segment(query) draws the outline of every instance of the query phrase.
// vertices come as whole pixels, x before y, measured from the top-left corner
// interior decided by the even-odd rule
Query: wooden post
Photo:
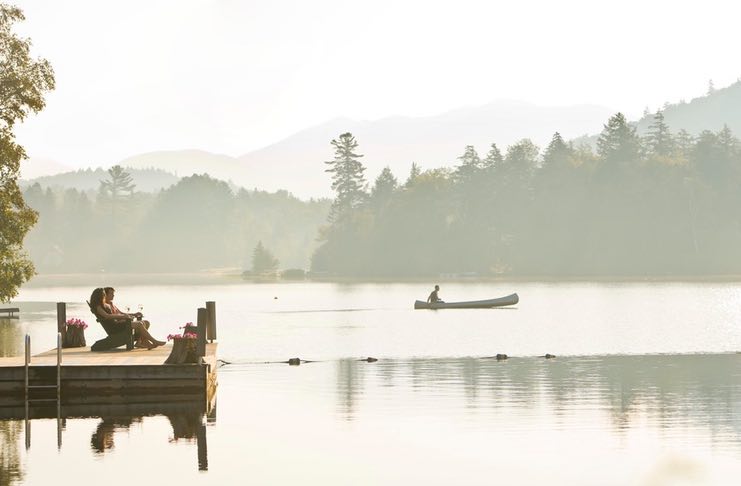
[[[205,356],[206,344],[206,327],[208,319],[208,312],[206,308],[198,308],[197,319],[197,328],[196,351],[196,356],[199,358]]]
[[[216,320],[215,301],[206,301],[206,308],[208,312],[207,338],[211,343],[217,338],[216,327]]]
[[[197,451],[198,459],[198,471],[208,471],[208,456],[207,447],[206,426],[205,424],[201,424],[196,432]]]
[[[65,336],[66,326],[66,303],[62,302],[59,302],[56,304],[57,308],[57,320],[58,332]]]

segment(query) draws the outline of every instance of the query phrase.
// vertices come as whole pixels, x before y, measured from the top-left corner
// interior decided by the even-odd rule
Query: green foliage
[[[339,231],[333,225],[324,229],[322,243],[312,258],[312,270],[327,274],[360,277],[418,277],[454,273],[474,273],[480,275],[558,275],[603,276],[740,274],[741,266],[741,192],[741,143],[727,126],[717,132],[705,131],[695,138],[685,132],[671,133],[659,112],[646,138],[640,139],[621,114],[611,117],[600,137],[597,155],[587,146],[573,146],[556,133],[543,153],[527,138],[507,148],[504,158],[495,144],[482,161],[473,146],[467,146],[453,170],[438,169],[422,172],[414,165],[407,183],[401,186],[381,181],[391,181],[390,171],[384,171],[375,184],[373,194],[384,193],[384,204],[376,204],[373,198],[355,207],[346,218],[353,223]]]
[[[32,58],[30,54],[30,41],[16,36],[12,30],[14,23],[25,19],[20,9],[0,3],[0,302],[7,301],[16,295],[18,288],[34,274],[34,267],[22,247],[24,237],[36,222],[38,216],[25,202],[17,183],[21,159],[26,158],[23,148],[16,143],[13,129],[16,123],[21,122],[30,114],[40,111],[45,105],[44,94],[54,88],[54,77],[52,68],[46,60]]]
[[[126,204],[133,196],[134,190],[136,186],[133,182],[132,176],[119,165],[115,165],[108,170],[109,179],[100,181],[98,196],[99,196],[99,202],[103,205],[107,205],[110,209],[111,222],[114,227],[118,222],[116,219],[119,214],[127,209]]]
[[[362,204],[366,199],[366,183],[364,177],[365,168],[359,160],[363,156],[355,152],[359,145],[351,133],[345,133],[330,142],[336,152],[333,160],[324,163],[331,166],[324,171],[332,174],[332,189],[337,193],[331,209],[330,222],[342,222],[347,215]]]
[[[263,246],[262,241],[258,241],[258,243],[255,247],[252,254],[252,273],[259,275],[259,274],[274,273],[277,269],[280,261],[267,249]]]
[[[331,203],[326,200],[302,202],[284,191],[275,193],[241,190],[234,194],[227,184],[204,175],[196,175],[182,180],[158,194],[135,192],[125,212],[120,212],[114,222],[110,217],[110,208],[91,192],[82,192],[75,189],[61,190],[46,188],[37,183],[27,188],[24,195],[29,205],[39,212],[39,222],[26,238],[25,245],[39,271],[50,273],[114,271],[119,272],[190,272],[213,268],[229,268],[235,270],[248,267],[252,249],[260,239],[287,265],[305,269],[315,248],[317,229],[326,219]]]

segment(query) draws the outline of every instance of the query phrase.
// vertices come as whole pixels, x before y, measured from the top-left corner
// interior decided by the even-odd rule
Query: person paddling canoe
[[[434,289],[430,294],[427,299],[427,303],[437,303],[444,302],[439,298],[438,294],[439,290],[439,285],[435,285]]]

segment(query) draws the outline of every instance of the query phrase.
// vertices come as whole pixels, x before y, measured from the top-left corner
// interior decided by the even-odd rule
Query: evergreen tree
[[[598,154],[604,161],[615,161],[625,163],[631,162],[636,160],[640,151],[640,142],[636,134],[635,128],[631,127],[622,113],[618,113],[609,119],[597,141],[597,148]]]
[[[375,181],[374,185],[371,192],[371,200],[379,202],[383,201],[387,201],[398,187],[398,181],[391,171],[390,167],[385,166]]]
[[[675,138],[675,146],[676,150],[680,156],[684,158],[688,158],[691,151],[695,143],[695,138],[684,129],[680,129]]]
[[[111,218],[115,220],[117,215],[117,209],[124,205],[126,201],[132,197],[136,186],[133,182],[132,176],[119,165],[115,165],[108,170],[109,179],[100,181],[99,192],[102,201],[106,201],[110,206]]]
[[[486,170],[490,170],[495,168],[501,165],[503,161],[503,157],[500,151],[495,143],[492,143],[489,151],[485,157],[482,162],[482,167]]]
[[[26,19],[19,8],[0,3],[0,302],[7,301],[16,295],[18,288],[34,274],[34,266],[23,249],[23,239],[37,220],[37,213],[28,206],[17,183],[21,160],[27,157],[23,148],[15,142],[14,124],[21,122],[31,113],[37,113],[45,107],[44,94],[55,87],[53,70],[45,59],[33,59],[30,54],[30,40],[17,37],[12,30],[13,24]]]
[[[405,188],[408,188],[414,185],[421,173],[421,170],[417,164],[413,161],[410,171],[409,175],[404,185]]]
[[[253,251],[252,260],[252,269],[253,273],[258,274],[271,273],[276,271],[278,267],[279,261],[274,257],[272,253],[263,246],[262,241],[259,241]]]
[[[463,154],[458,159],[461,163],[455,168],[454,176],[456,180],[465,184],[476,178],[481,168],[481,161],[475,149],[472,145],[466,146]]]
[[[648,133],[645,138],[646,142],[646,147],[649,154],[661,157],[669,157],[675,152],[675,142],[667,124],[664,121],[664,114],[658,110],[654,116],[653,122],[648,129]]]
[[[119,165],[115,165],[108,170],[109,179],[100,181],[100,187],[102,191],[108,195],[114,200],[119,200],[127,195],[132,196],[136,186],[133,182],[132,176]]]
[[[555,132],[550,143],[545,150],[543,157],[543,169],[558,168],[563,166],[569,163],[573,152],[570,146],[566,144],[559,132]]]
[[[739,139],[735,137],[730,129],[726,123],[723,127],[718,133],[717,139],[720,146],[728,157],[736,157],[739,153],[741,146]]]
[[[338,222],[344,220],[353,210],[361,205],[367,197],[366,190],[367,185],[364,176],[365,168],[359,160],[363,156],[355,152],[359,144],[351,133],[345,133],[340,135],[339,139],[332,139],[331,144],[335,150],[335,156],[333,160],[324,163],[331,167],[324,171],[332,174],[332,188],[336,193],[336,197],[332,205],[330,213],[330,222]]]

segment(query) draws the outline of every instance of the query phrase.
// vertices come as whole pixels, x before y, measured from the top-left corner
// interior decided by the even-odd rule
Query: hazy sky
[[[654,110],[662,104],[704,95],[710,78],[721,88],[741,77],[738,48],[741,44],[740,8],[735,1],[568,0],[456,1],[451,2],[384,0],[360,2],[327,0],[279,1],[198,0],[186,1],[90,1],[28,0],[14,3],[25,10],[27,19],[17,31],[33,40],[35,54],[49,59],[56,72],[57,90],[49,96],[47,109],[18,129],[19,139],[32,157],[50,158],[72,166],[109,165],[129,155],[153,150],[197,148],[235,156],[265,146],[301,129],[340,116],[367,120],[396,115],[430,115],[467,105],[481,105],[497,99],[515,99],[547,105],[600,104],[638,118],[645,106]]]

